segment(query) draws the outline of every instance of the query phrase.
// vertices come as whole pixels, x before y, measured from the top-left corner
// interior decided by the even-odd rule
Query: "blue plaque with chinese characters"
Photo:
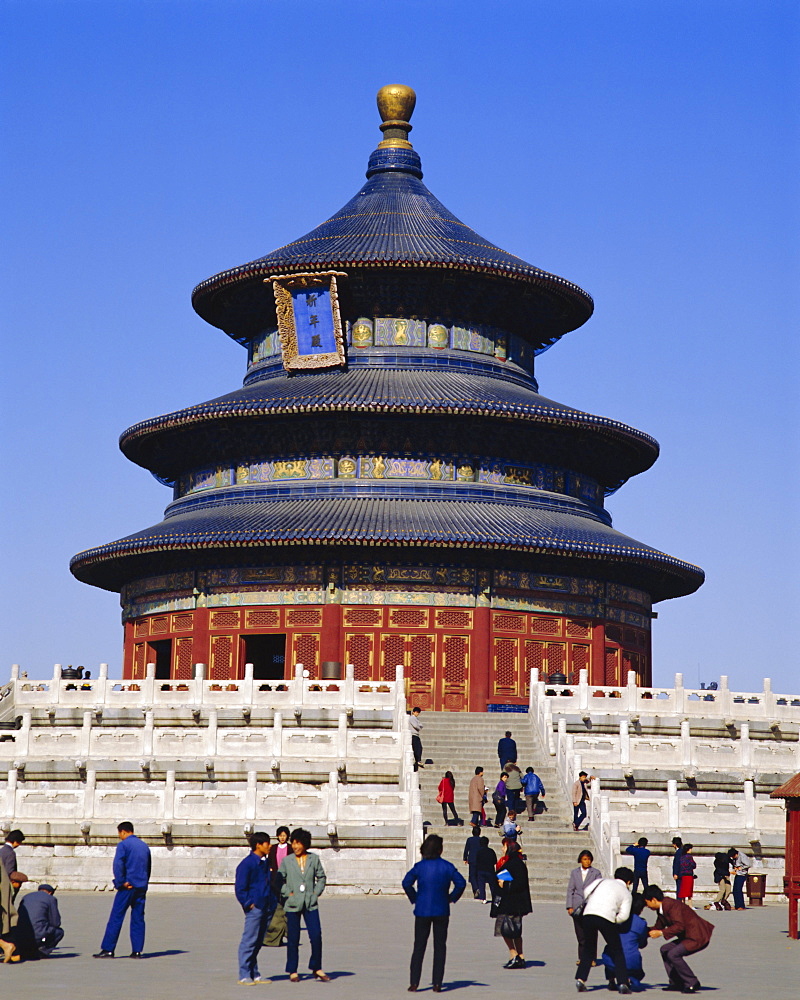
[[[311,289],[296,288],[291,290],[297,343],[297,354],[302,356],[336,352],[335,336],[329,289],[317,287]]]
[[[336,281],[337,277],[347,277],[343,273],[330,271],[272,277],[267,280],[273,284],[279,333],[284,368],[288,371],[302,369],[323,368],[344,364],[346,360]]]

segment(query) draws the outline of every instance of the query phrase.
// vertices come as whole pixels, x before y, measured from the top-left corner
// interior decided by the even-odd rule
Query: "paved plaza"
[[[66,936],[55,958],[0,968],[0,991],[4,997],[43,1000],[79,997],[85,1000],[165,1000],[177,997],[212,997],[217,1000],[250,995],[285,996],[293,1000],[385,997],[406,994],[413,922],[411,905],[399,897],[324,898],[321,904],[324,967],[334,979],[329,985],[307,980],[291,985],[283,970],[286,949],[262,949],[261,974],[272,978],[272,984],[241,988],[236,982],[236,952],[243,916],[231,895],[150,895],[147,904],[146,960],[94,960],[112,900],[112,893],[58,893]],[[558,903],[534,904],[534,913],[523,922],[527,970],[507,971],[500,967],[508,957],[501,939],[494,939],[489,909],[465,897],[452,909],[444,990],[470,1000],[482,1000],[511,990],[529,997],[551,998],[577,996],[574,986],[576,947],[570,919]],[[773,1000],[796,1000],[800,989],[800,944],[786,937],[787,910],[784,904],[738,913],[705,913],[717,926],[710,948],[691,962],[709,996],[737,1000],[762,995]],[[647,947],[644,961],[648,991],[654,998],[666,982],[656,941]],[[602,970],[594,969],[589,981],[590,990],[608,997]],[[419,992],[430,992],[430,944]],[[116,954],[123,956],[130,952],[126,923]],[[299,970],[304,972],[309,952],[304,931]]]

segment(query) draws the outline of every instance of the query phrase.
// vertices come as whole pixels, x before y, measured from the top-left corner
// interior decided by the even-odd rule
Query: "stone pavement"
[[[291,985],[283,972],[285,949],[262,949],[261,975],[274,977],[272,984],[244,988],[236,984],[236,951],[242,923],[241,911],[232,898],[215,895],[151,895],[147,903],[147,960],[93,960],[112,901],[111,894],[66,892],[57,894],[67,932],[56,958],[0,968],[0,995],[18,1000],[110,1000],[174,1000],[180,998],[286,997],[295,1000],[345,1000],[406,995],[413,925],[411,906],[402,897],[323,898],[321,905],[325,969],[335,978],[329,985],[305,980]],[[534,903],[534,913],[524,919],[524,939],[528,970],[507,971],[500,968],[507,956],[502,940],[495,940],[488,907],[463,897],[451,915],[445,990],[467,1000],[487,1000],[511,989],[533,999],[577,996],[573,983],[576,947],[571,923],[559,903]],[[786,938],[786,906],[771,906],[739,913],[705,913],[718,926],[709,949],[692,961],[708,996],[736,1000],[762,995],[772,1000],[796,1000],[800,989],[800,943]],[[655,998],[666,981],[655,941],[645,950],[645,970],[650,995]],[[609,996],[601,970],[594,969],[588,983],[599,998]],[[420,992],[429,993],[430,955],[429,946]],[[130,951],[126,924],[117,953],[124,956]],[[309,954],[304,932],[300,957],[302,973]]]

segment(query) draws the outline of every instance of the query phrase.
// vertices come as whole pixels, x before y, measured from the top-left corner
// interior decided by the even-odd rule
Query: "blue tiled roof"
[[[192,426],[231,416],[259,416],[334,411],[488,415],[588,430],[624,444],[630,454],[630,466],[624,471],[609,469],[609,483],[645,470],[653,464],[658,454],[658,444],[652,437],[617,421],[576,410],[540,395],[530,388],[517,382],[480,374],[435,370],[371,369],[357,368],[349,370],[329,370],[315,374],[281,375],[249,384],[233,392],[204,403],[140,422],[122,434],[119,445],[127,457],[147,468],[152,442],[167,430]]]
[[[438,200],[422,182],[416,152],[403,150],[377,149],[370,159],[367,183],[340,211],[305,235],[260,258],[219,273],[198,285],[193,292],[193,304],[201,317],[227,330],[224,311],[230,307],[232,288],[275,274],[327,269],[435,267],[493,275],[527,285],[527,303],[541,324],[541,313],[535,309],[536,292],[559,302],[558,313],[550,330],[528,329],[527,335],[545,345],[585,322],[593,311],[592,297],[572,282],[534,266],[500,248],[465,225]],[[525,288],[518,288],[519,304],[524,305]],[[225,290],[224,303],[216,299],[216,292]],[[442,303],[430,302],[433,311]]]
[[[651,584],[655,601],[692,592],[703,582],[703,571],[622,534],[593,514],[547,508],[537,504],[402,498],[398,497],[341,496],[292,498],[259,503],[229,503],[214,507],[184,509],[154,526],[113,543],[79,553],[71,563],[72,572],[80,579],[107,587],[114,574],[113,563],[134,556],[180,549],[221,549],[284,546],[349,545],[507,550],[633,564],[651,568],[657,577]],[[131,571],[120,572],[118,584],[124,582]]]

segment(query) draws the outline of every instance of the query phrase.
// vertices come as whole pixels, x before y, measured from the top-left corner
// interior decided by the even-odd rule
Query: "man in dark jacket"
[[[463,862],[468,865],[468,879],[473,892],[473,897],[478,899],[477,865],[476,867],[477,854],[481,847],[481,832],[479,826],[473,826],[471,836],[466,839],[463,854]]]
[[[145,903],[151,870],[151,856],[149,847],[134,834],[134,826],[126,821],[118,825],[118,842],[113,863],[113,883],[116,891],[114,901],[99,952],[95,954],[94,958],[113,959],[127,908],[131,910],[130,924],[131,958],[141,959],[145,938]]]
[[[511,731],[506,731],[505,736],[498,741],[497,751],[501,769],[504,768],[505,764],[510,761],[516,762],[517,758],[517,747],[516,742],[512,739],[512,735]]]
[[[31,949],[36,951],[36,957],[50,955],[64,937],[58,905],[54,897],[54,886],[45,883],[40,885],[38,891],[29,893],[23,897],[18,909],[18,925],[22,936],[32,942]]]
[[[644,893],[645,903],[648,908],[659,912],[654,928],[649,931],[649,936],[654,938],[663,936],[666,942],[660,949],[671,988],[682,993],[698,993],[701,987],[698,979],[685,960],[686,954],[694,954],[705,949],[710,941],[715,926],[702,918],[690,907],[680,901],[665,896],[659,887],[650,885]]]
[[[267,928],[276,908],[277,900],[272,888],[271,874],[267,858],[270,846],[270,837],[265,833],[259,832],[252,835],[250,839],[251,853],[240,862],[236,869],[235,882],[235,895],[244,912],[244,927],[238,951],[239,983],[244,986],[261,982],[257,958]]]
[[[16,853],[16,848],[20,846],[25,839],[23,832],[19,829],[10,831],[4,843],[0,849],[0,860],[9,876],[18,869]]]

